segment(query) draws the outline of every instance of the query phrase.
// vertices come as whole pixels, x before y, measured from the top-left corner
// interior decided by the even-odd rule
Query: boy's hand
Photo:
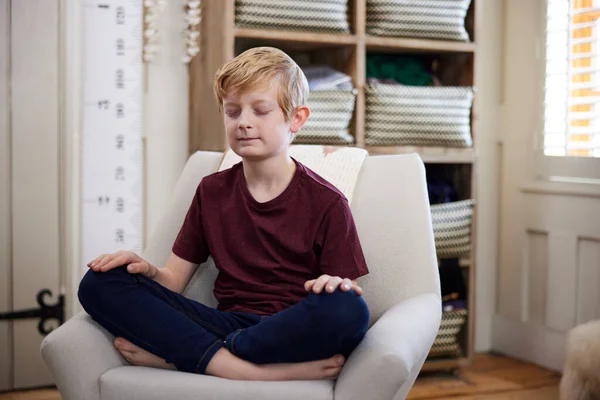
[[[341,284],[341,290],[344,291],[354,290],[357,294],[362,295],[363,291],[356,281],[353,281],[347,278],[343,279],[339,277],[333,277],[325,274],[316,279],[305,282],[305,290],[308,292],[312,291],[317,294],[321,293],[324,287],[327,293],[333,293]]]
[[[131,273],[136,273],[141,274],[151,279],[153,278],[156,273],[155,268],[146,261],[131,251],[119,251],[112,254],[103,254],[87,264],[92,270],[99,272],[105,272],[117,267],[128,264],[127,271]]]

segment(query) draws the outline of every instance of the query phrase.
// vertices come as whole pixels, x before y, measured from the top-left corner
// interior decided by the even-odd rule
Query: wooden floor
[[[461,369],[456,375],[436,373],[432,373],[422,376],[418,379],[408,397],[409,400],[433,399],[472,400],[478,399],[493,400],[558,400],[558,386],[561,375],[522,362],[498,356],[485,354],[476,356],[472,366]],[[0,400],[61,400],[60,396],[56,390],[45,389],[41,390],[7,393],[0,394]]]
[[[461,369],[455,376],[448,374],[433,373],[420,376],[408,396],[408,400],[435,399],[472,400],[478,399],[495,400],[559,400],[558,387],[560,379],[560,374],[518,361],[499,356],[478,354],[475,358],[473,364],[469,367]]]

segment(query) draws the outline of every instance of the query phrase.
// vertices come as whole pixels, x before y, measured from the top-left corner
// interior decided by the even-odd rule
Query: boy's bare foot
[[[337,355],[328,359],[302,363],[282,364],[271,364],[259,366],[259,368],[263,370],[263,374],[261,380],[281,380],[285,381],[290,380],[334,380],[338,378],[345,361],[342,355]]]
[[[166,369],[176,370],[175,364],[168,363],[163,359],[139,347],[123,338],[116,338],[114,341],[114,346],[129,363],[136,366],[142,366]]]
[[[280,381],[301,380],[332,380],[338,378],[345,361],[343,356],[337,355],[328,359],[301,363],[277,364],[271,364],[257,365],[241,359],[231,353],[226,348],[221,348],[213,357],[209,363],[206,370],[206,374],[234,380]]]

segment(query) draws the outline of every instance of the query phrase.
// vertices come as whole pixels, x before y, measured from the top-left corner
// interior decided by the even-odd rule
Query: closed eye
[[[240,111],[238,110],[228,110],[230,111],[226,111],[226,115],[231,118],[234,118],[240,115]]]

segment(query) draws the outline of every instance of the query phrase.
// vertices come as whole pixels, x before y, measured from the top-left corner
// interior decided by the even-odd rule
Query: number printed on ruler
[[[92,1],[86,0],[84,22],[84,72],[83,165],[83,233],[82,265],[103,253],[109,253],[122,249],[128,249],[139,253],[142,249],[142,167],[141,151],[142,107],[142,27],[143,9],[142,0],[118,0]]]

